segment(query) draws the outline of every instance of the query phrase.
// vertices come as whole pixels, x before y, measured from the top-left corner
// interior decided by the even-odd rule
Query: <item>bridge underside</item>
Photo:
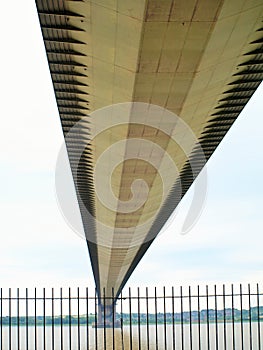
[[[198,173],[205,163],[200,158],[203,151],[205,162],[209,159],[262,80],[263,74],[263,26],[262,22],[263,6],[262,0],[147,0],[98,0],[90,1],[36,0],[48,60],[75,185],[98,292],[102,294],[111,295],[113,287],[115,297],[119,293],[147,249],[194,180],[191,164],[195,164]],[[119,157],[121,161],[112,174],[111,185],[117,199],[116,210],[111,210],[101,203],[95,189],[95,166],[100,156],[116,142],[139,138],[159,145],[171,158],[178,169],[178,173],[166,166],[161,154],[157,170],[150,162],[126,156],[134,153],[134,145],[120,142]],[[189,148],[188,153],[181,149],[171,136],[176,127],[176,123],[169,125],[171,133],[164,133],[151,125],[152,113],[145,113],[144,126],[138,123],[132,112],[126,113],[127,124],[108,126],[108,120],[98,122],[98,109],[111,105],[126,102],[139,102],[156,105],[179,116],[193,131],[202,147],[202,153],[197,143],[193,144],[184,134],[179,136]],[[131,183],[138,178],[143,178],[148,186],[149,192],[146,204],[132,212],[122,212],[118,209],[121,202],[131,200]],[[105,174],[115,160],[113,152],[105,161]],[[81,126],[67,138],[69,130],[83,118]],[[96,174],[99,187],[105,186],[105,177]],[[108,244],[103,244],[105,236],[101,222],[107,226]],[[164,186],[162,180],[169,180],[170,187],[164,188],[165,195],[159,195]],[[109,130],[100,135],[95,132],[100,128]],[[136,152],[144,152],[146,146],[142,144]],[[166,174],[166,179],[160,178],[160,171]],[[145,157],[150,158],[151,148]],[[87,214],[87,208],[92,217]]]

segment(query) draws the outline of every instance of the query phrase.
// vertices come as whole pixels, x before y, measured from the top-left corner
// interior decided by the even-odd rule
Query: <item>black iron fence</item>
[[[263,309],[262,295],[259,284],[253,285],[248,285],[234,285],[161,288],[149,288],[127,289],[120,296],[110,314],[105,311],[108,305],[115,304],[114,298],[103,296],[99,299],[93,290],[86,288],[52,289],[0,289],[0,350],[80,350],[84,349],[105,350],[148,350],[207,349],[226,350],[235,349],[242,350],[263,349],[262,331]]]

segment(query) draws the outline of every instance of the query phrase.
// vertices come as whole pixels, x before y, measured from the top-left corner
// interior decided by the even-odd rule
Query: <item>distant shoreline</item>
[[[222,320],[214,321],[216,320],[203,321],[197,322],[199,321],[187,321],[179,322],[181,321],[169,322],[163,323],[165,322],[157,322],[159,323],[151,322],[148,323],[144,322],[140,322],[140,326],[157,326],[168,325],[170,326],[177,325],[181,326],[183,323],[183,326],[188,325],[201,325],[232,324],[240,324],[255,323],[259,323],[263,322],[263,318],[255,320],[256,319],[250,320],[246,319],[241,321],[241,319],[232,321],[233,320]],[[16,323],[12,322],[11,327],[37,327],[51,327],[61,327],[61,323],[54,322],[54,323],[48,321],[44,323],[36,323],[28,322],[28,324],[24,323]],[[69,326],[74,327],[87,327],[87,323],[80,322],[80,323],[73,322],[71,323],[62,323],[62,326],[69,327]],[[128,322],[124,322],[123,325],[125,327],[132,325],[133,326],[139,326],[139,323],[133,322],[131,324]],[[4,322],[1,327],[10,327],[9,321],[8,323]],[[93,322],[89,322],[88,327],[92,327],[94,324],[94,320]]]
[[[150,313],[130,313],[116,313],[116,319],[122,319],[123,325],[152,325],[152,324],[157,325],[181,324],[185,325],[190,324],[207,324],[236,323],[261,322],[263,319],[263,306],[253,307],[248,310],[241,310],[228,308],[223,310],[218,310],[216,311],[212,309],[179,313],[170,313],[172,312],[154,314]],[[97,319],[95,314],[83,314],[79,315],[73,315],[35,316],[10,316],[1,316],[0,325],[5,326],[17,326],[45,326],[62,326],[69,326],[70,324],[73,326],[85,326],[95,324]]]

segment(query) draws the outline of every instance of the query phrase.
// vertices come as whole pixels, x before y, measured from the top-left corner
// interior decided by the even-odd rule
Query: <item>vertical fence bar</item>
[[[45,296],[45,288],[43,288],[43,349],[46,350],[46,326],[45,328],[46,324],[45,308],[46,299]]]
[[[132,339],[133,341],[132,337],[133,339],[132,332],[132,315],[131,300],[131,289],[129,286],[129,319],[130,335],[130,350],[134,349],[133,348]]]
[[[164,316],[164,349],[167,350],[167,333],[166,316],[166,294],[165,285],[163,288],[163,300]]]
[[[69,305],[68,304],[69,308],[69,349],[71,350],[72,348],[72,341],[71,326],[71,289],[69,286],[69,301],[68,299]]]
[[[61,350],[63,350],[63,292],[61,287],[60,289],[60,336]]]
[[[147,350],[149,350],[149,302],[148,287],[146,287],[146,328],[147,344]]]
[[[207,319],[207,349],[210,350],[210,329],[209,320],[210,322],[209,317],[209,292],[208,285],[206,285],[206,303],[207,311],[206,309]]]
[[[250,284],[248,284],[248,290],[249,312],[249,329],[250,337],[249,335],[250,343],[250,350],[252,350],[253,346],[252,331],[252,325],[251,308],[251,297]]]
[[[241,350],[244,350],[244,336],[243,319],[243,299],[242,286],[240,283],[240,303],[241,313],[240,318],[241,334]]]
[[[219,341],[218,334],[218,316],[217,299],[217,288],[215,284],[214,286],[214,290],[215,306],[215,323],[216,333],[215,335],[216,339],[215,337],[216,350],[220,349],[219,348],[218,339]]]
[[[172,336],[173,350],[175,350],[175,319],[174,321],[175,316],[175,312],[174,297],[174,287],[172,287]]]
[[[232,339],[233,349],[236,349],[235,344],[235,318],[234,311],[235,313],[234,306],[234,287],[232,283],[231,286],[231,293],[232,309]]]
[[[78,346],[78,350],[80,350],[80,303],[79,286],[77,289],[77,332]]]
[[[1,338],[0,340],[1,350],[3,350],[3,320],[2,322],[3,315],[2,310],[3,304],[3,300],[2,287],[0,290],[1,293],[0,298],[0,308],[1,306],[0,315],[1,318],[0,323],[0,334]]]
[[[98,350],[98,338],[97,329],[98,325],[97,314],[97,293],[95,288],[95,296],[94,300],[95,306],[94,304],[95,309],[94,307],[95,311],[95,349]]]
[[[123,345],[124,347],[123,341],[124,343],[123,334],[123,324],[122,320],[123,314],[122,296],[122,292],[121,291],[120,297],[119,297],[121,305],[120,318],[120,325],[121,335],[120,339],[121,343],[121,349],[123,350]]]
[[[121,320],[120,318],[121,325],[120,323],[121,329],[121,342],[122,346],[121,349],[124,350],[124,342],[123,327],[123,296],[121,291],[121,297],[120,295],[121,301]]]
[[[29,348],[29,332],[28,325],[29,327],[28,320],[28,288],[26,288],[26,350],[30,349]]]
[[[155,297],[154,295],[155,303],[155,335],[156,347],[155,345],[156,350],[158,350],[158,324],[157,309],[158,309],[157,306],[157,290],[155,286]]]
[[[141,324],[140,319],[140,291],[138,286],[137,291],[137,303],[138,315],[137,313],[138,321],[138,340],[139,350],[141,350],[141,327],[140,322]]]
[[[87,349],[89,349],[89,301],[88,286],[86,289],[86,323],[87,321],[86,330],[86,337]]]
[[[201,350],[201,325],[200,304],[200,288],[198,284],[197,290],[197,294],[198,310],[198,340],[199,350]]]
[[[190,340],[189,338],[190,344],[190,350],[193,350],[192,335],[192,305],[191,300],[192,302],[191,297],[191,288],[189,285],[189,323],[190,323],[189,325],[190,329],[189,336]]]
[[[17,288],[17,349],[19,350],[20,348],[20,316],[19,307],[20,307],[19,303],[20,301],[19,288]]]
[[[115,307],[114,292],[114,288],[112,288],[112,321],[113,325],[112,330],[113,328],[113,350],[115,350]]]
[[[261,350],[261,338],[260,321],[260,308],[259,291],[259,285],[257,282],[257,314],[258,318],[257,316],[258,333],[258,349]]]
[[[180,288],[180,294],[181,310],[181,343],[182,341],[181,345],[181,349],[184,350],[184,325],[183,308],[183,294],[182,285]]]
[[[223,285],[223,317],[224,333],[224,350],[228,349],[227,348],[227,344],[226,329],[226,300],[225,289],[225,285]]]
[[[12,344],[12,338],[11,340],[12,336],[11,321],[11,300],[12,302],[11,297],[11,288],[9,288],[9,350],[11,350]]]
[[[35,349],[36,350],[37,350],[37,290],[35,287],[34,303],[35,310],[34,311],[34,320],[35,334],[34,338],[35,342],[34,341]]]
[[[103,316],[104,332],[104,350],[106,350],[107,344],[106,335],[107,337],[106,330],[106,308],[105,301],[106,303],[105,292],[105,287],[103,290]]]
[[[51,306],[52,318],[51,316],[52,320],[52,350],[56,349],[55,348],[54,330],[54,288],[52,288],[51,291]]]

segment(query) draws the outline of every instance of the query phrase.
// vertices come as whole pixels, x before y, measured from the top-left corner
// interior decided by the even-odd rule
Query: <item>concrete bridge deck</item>
[[[263,0],[133,0],[90,0],[36,0],[49,65],[66,144],[98,292],[102,295],[105,287],[105,295],[118,294],[149,246],[207,161],[211,156],[262,80],[263,74]],[[102,120],[103,112],[97,111],[105,106],[129,102],[141,102],[150,108],[142,113],[145,119],[140,123],[133,109],[124,112],[126,122],[119,125],[117,120],[109,121],[112,111],[118,113],[118,109],[109,109]],[[143,179],[148,186],[148,197],[145,203],[132,211],[121,210],[121,205],[132,200],[131,185],[138,178]],[[104,205],[95,188],[106,189],[105,176],[111,177],[108,169],[117,164],[110,182],[116,200],[111,209]],[[151,157],[154,147],[147,149],[145,142],[137,147],[127,141],[133,139],[139,139],[158,145],[162,150],[154,166]],[[115,158],[116,150],[104,160],[104,171],[95,173],[96,165],[103,153],[112,147],[119,141],[119,159]],[[178,127],[178,121],[173,115],[179,116],[196,135],[196,143]],[[179,173],[164,162],[165,154],[169,154]],[[167,120],[162,119],[162,112],[170,114]],[[175,140],[185,145],[183,150]],[[100,127],[103,133],[96,134]],[[158,116],[153,118],[154,110]]]

